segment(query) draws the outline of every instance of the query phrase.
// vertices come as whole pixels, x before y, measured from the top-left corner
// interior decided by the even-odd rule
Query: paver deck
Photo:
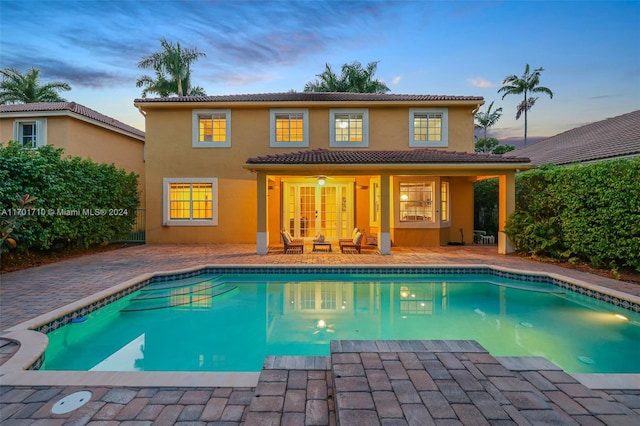
[[[186,383],[177,382],[172,386],[39,386],[3,385],[0,375],[0,421],[3,425],[172,425],[343,425],[556,424],[640,425],[640,389],[592,390],[541,358],[495,358],[475,342],[417,341],[401,342],[341,341],[332,343],[331,357],[301,360],[297,357],[267,358],[256,387],[191,387]],[[284,254],[275,251],[265,256],[256,255],[254,245],[175,245],[171,246],[139,246],[65,261],[0,276],[0,330],[5,330],[22,322],[148,272],[165,271],[211,264],[367,264],[421,265],[486,264],[525,270],[555,273],[640,296],[640,286],[511,256],[497,256],[495,246],[444,247],[433,249],[394,249],[393,255],[324,253]],[[66,414],[51,414],[51,407],[62,398],[78,390],[90,390],[93,396],[87,404]],[[10,358],[16,347],[0,337],[0,364]]]

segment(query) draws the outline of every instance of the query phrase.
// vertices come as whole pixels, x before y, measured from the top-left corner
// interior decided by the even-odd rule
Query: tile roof
[[[73,102],[39,102],[37,103],[18,104],[8,105],[0,105],[0,113],[43,112],[69,111],[91,119],[110,126],[123,131],[131,133],[140,138],[144,138],[145,133],[138,129],[77,103]]]
[[[468,101],[483,102],[484,98],[480,96],[458,96],[434,95],[389,94],[334,92],[284,92],[279,93],[240,94],[232,95],[204,96],[192,96],[136,99],[134,103],[183,102],[343,102],[348,101],[355,102],[361,101],[372,102],[414,102],[437,101]]]
[[[246,164],[277,164],[281,165],[290,164],[471,164],[493,164],[530,163],[528,158],[475,153],[457,152],[429,149],[397,150],[392,151],[370,150],[338,150],[317,149],[311,150],[255,157],[247,159]]]
[[[629,156],[640,156],[640,109],[629,113],[586,125],[570,130],[508,153],[511,155],[528,156],[534,164],[538,165],[551,163],[561,165],[579,162],[587,162]]]

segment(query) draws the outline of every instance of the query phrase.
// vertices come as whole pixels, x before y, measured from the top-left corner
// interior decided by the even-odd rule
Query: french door
[[[283,225],[294,237],[311,240],[321,233],[329,241],[347,237],[351,234],[353,227],[353,180],[343,179],[327,179],[324,185],[319,185],[316,179],[309,178],[305,179],[283,179]]]

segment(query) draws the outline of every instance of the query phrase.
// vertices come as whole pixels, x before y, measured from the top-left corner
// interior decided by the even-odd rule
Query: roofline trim
[[[243,164],[243,168],[255,172],[262,171],[285,172],[308,171],[314,169],[322,168],[323,171],[332,172],[357,172],[373,170],[396,170],[400,171],[413,170],[422,170],[427,171],[439,169],[444,169],[460,171],[467,170],[480,170],[484,172],[492,170],[502,170],[506,171],[511,170],[526,170],[538,167],[528,162],[516,163],[518,162],[502,163],[470,163],[380,163],[358,164],[348,164],[340,163],[336,164],[318,163],[288,164],[279,164],[271,163],[267,164],[251,163],[247,163]]]
[[[328,101],[320,100],[310,101],[304,100],[294,101],[290,100],[280,101],[275,100],[265,101],[200,101],[148,102],[140,102],[136,100],[133,105],[140,109],[151,108],[184,107],[191,108],[206,107],[214,104],[217,106],[253,107],[278,105],[279,107],[304,106],[316,106],[347,105],[351,107],[369,106],[373,105],[380,106],[399,106],[418,105],[441,106],[469,106],[478,107],[484,104],[484,100],[395,100],[391,101],[375,100],[332,100]]]

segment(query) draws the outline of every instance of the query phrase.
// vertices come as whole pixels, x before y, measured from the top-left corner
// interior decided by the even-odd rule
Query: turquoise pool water
[[[456,275],[272,274],[207,275],[170,282],[157,282],[92,313],[78,322],[66,325],[48,334],[50,341],[45,356],[44,370],[171,371],[259,371],[266,355],[328,355],[330,340],[365,339],[476,340],[495,356],[543,356],[568,372],[583,373],[640,373],[640,315],[549,284],[526,282],[487,275]]]

